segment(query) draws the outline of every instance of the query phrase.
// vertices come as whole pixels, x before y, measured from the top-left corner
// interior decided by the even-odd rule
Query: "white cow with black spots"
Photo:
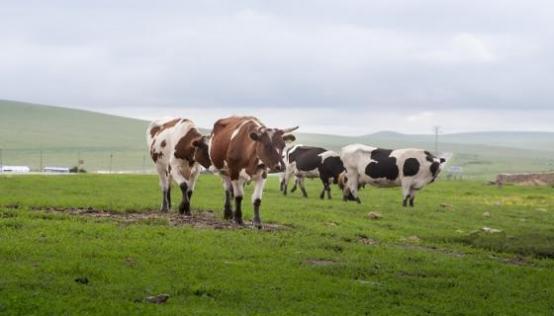
[[[411,148],[391,150],[373,147],[360,144],[355,144],[342,147],[341,156],[346,172],[341,176],[340,185],[343,190],[344,200],[353,200],[360,203],[358,192],[359,187],[366,184],[383,187],[401,186],[403,195],[403,206],[414,206],[415,192],[436,179],[445,163],[445,159],[435,157],[429,152],[422,149],[415,149]]]

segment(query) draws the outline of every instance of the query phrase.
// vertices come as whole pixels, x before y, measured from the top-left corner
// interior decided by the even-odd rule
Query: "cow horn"
[[[299,126],[296,126],[294,127],[281,130],[284,132],[282,133],[289,133],[293,131],[294,131],[299,128]]]

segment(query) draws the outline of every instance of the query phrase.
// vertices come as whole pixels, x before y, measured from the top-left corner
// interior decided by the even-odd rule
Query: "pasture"
[[[337,188],[333,187],[333,200],[319,200],[320,187],[320,181],[305,181],[310,199],[305,199],[297,192],[286,197],[280,194],[276,177],[269,177],[260,211],[265,230],[233,227],[222,220],[223,191],[219,177],[202,175],[192,200],[195,218],[202,219],[194,227],[172,212],[169,216],[156,214],[161,198],[157,177],[142,175],[76,175],[72,176],[1,176],[0,182],[0,315],[43,314],[260,315],[419,315],[423,314],[464,315],[554,315],[554,188],[547,187],[488,186],[481,182],[439,180],[418,193],[415,208],[402,208],[400,189],[361,189],[361,205],[343,202]],[[250,201],[252,186],[247,186],[243,213],[247,221],[253,216]],[[144,297],[166,293],[170,296],[166,304],[151,304]],[[181,196],[175,186],[173,192],[174,209]],[[380,213],[379,219],[368,219],[368,212]]]

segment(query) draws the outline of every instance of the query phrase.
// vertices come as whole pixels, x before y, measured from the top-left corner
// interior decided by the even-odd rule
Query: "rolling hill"
[[[84,160],[84,168],[91,171],[103,170],[134,171],[153,171],[153,166],[149,159],[145,144],[145,132],[148,122],[140,120],[80,110],[11,101],[0,100],[0,146],[4,164],[28,165],[37,170],[45,166],[75,166],[78,160]],[[439,151],[455,154],[449,163],[462,166],[466,175],[474,177],[489,177],[500,172],[515,172],[552,170],[554,166],[554,133],[526,132],[483,132],[477,133],[444,134],[440,136]],[[386,131],[357,137],[303,133],[297,134],[297,142],[317,146],[322,146],[337,150],[348,143],[362,143],[391,148],[404,147],[434,148],[434,135],[409,135]]]

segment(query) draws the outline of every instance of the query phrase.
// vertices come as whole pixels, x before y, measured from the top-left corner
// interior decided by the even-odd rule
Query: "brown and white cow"
[[[282,157],[282,152],[285,146],[286,135],[299,127],[285,129],[267,128],[256,117],[238,117],[234,116],[221,119],[215,122],[210,140],[210,157],[214,167],[218,170],[224,181],[225,196],[224,213],[224,219],[233,219],[238,224],[243,224],[241,205],[244,193],[244,186],[246,182],[255,181],[255,187],[252,196],[252,201],[254,209],[253,225],[258,228],[262,228],[259,212],[264,186],[268,171],[284,171],[284,164]],[[235,201],[235,209],[234,214],[231,208],[231,199],[234,195]]]
[[[207,138],[201,134],[192,121],[182,118],[172,118],[164,120],[158,120],[151,123],[147,130],[147,142],[150,152],[151,157],[155,164],[160,178],[160,184],[162,191],[162,199],[161,212],[167,212],[171,207],[171,178],[179,185],[182,192],[182,201],[179,207],[179,213],[187,215],[191,215],[190,204],[191,197],[195,187],[195,183],[202,168],[210,168],[210,163]]]

